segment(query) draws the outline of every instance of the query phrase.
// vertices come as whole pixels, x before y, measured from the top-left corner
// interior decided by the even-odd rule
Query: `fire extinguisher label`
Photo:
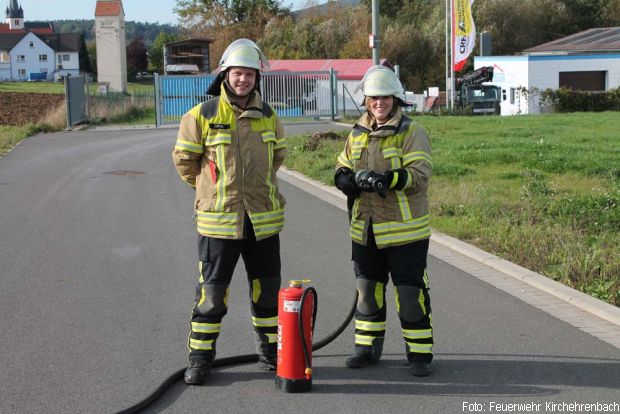
[[[300,301],[290,301],[284,300],[283,307],[284,312],[289,312],[298,313],[300,309]]]

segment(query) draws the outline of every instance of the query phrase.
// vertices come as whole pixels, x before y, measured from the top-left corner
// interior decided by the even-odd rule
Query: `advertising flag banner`
[[[476,31],[472,13],[472,7],[474,0],[453,0],[452,32],[453,50],[453,60],[454,70],[458,72],[463,69],[468,57],[474,49],[476,37]]]

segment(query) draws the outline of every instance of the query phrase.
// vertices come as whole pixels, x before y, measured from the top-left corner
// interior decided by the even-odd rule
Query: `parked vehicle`
[[[481,115],[487,114],[492,115],[501,113],[501,88],[494,85],[484,85],[483,83],[492,81],[493,77],[493,66],[487,66],[466,74],[456,80],[457,100],[457,106],[462,109],[470,107],[474,114]]]
[[[28,82],[38,82],[47,80],[47,72],[30,72],[28,75]]]

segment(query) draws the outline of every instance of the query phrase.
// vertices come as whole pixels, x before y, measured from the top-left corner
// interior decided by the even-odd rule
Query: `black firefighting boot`
[[[189,367],[185,370],[184,379],[185,383],[189,385],[203,385],[206,381],[211,369],[213,360],[212,357],[208,357],[201,355],[189,356]]]
[[[373,363],[379,360],[382,354],[384,338],[374,338],[372,346],[356,345],[354,346],[354,350],[352,356],[348,357],[345,362],[345,365],[350,368],[365,368],[371,363]]]
[[[433,369],[432,364],[432,360],[427,358],[419,358],[414,355],[416,354],[408,353],[407,357],[412,369],[413,375],[416,376],[423,377],[431,375]]]
[[[269,343],[266,335],[262,333],[255,332],[255,336],[257,352],[258,356],[258,369],[265,371],[276,371],[277,361],[277,343]]]

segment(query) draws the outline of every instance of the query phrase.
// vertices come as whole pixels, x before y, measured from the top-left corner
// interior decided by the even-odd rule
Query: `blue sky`
[[[96,0],[18,0],[24,10],[25,17],[26,21],[41,20],[82,19],[90,19],[94,18]],[[173,11],[177,3],[175,0],[124,0],[123,5],[125,12],[125,19],[131,21],[170,23],[175,24],[177,21],[177,16]],[[282,5],[287,6],[292,4],[294,9],[306,3],[306,0],[283,0]],[[0,0],[2,19],[4,18],[4,12],[9,3],[9,0]]]

